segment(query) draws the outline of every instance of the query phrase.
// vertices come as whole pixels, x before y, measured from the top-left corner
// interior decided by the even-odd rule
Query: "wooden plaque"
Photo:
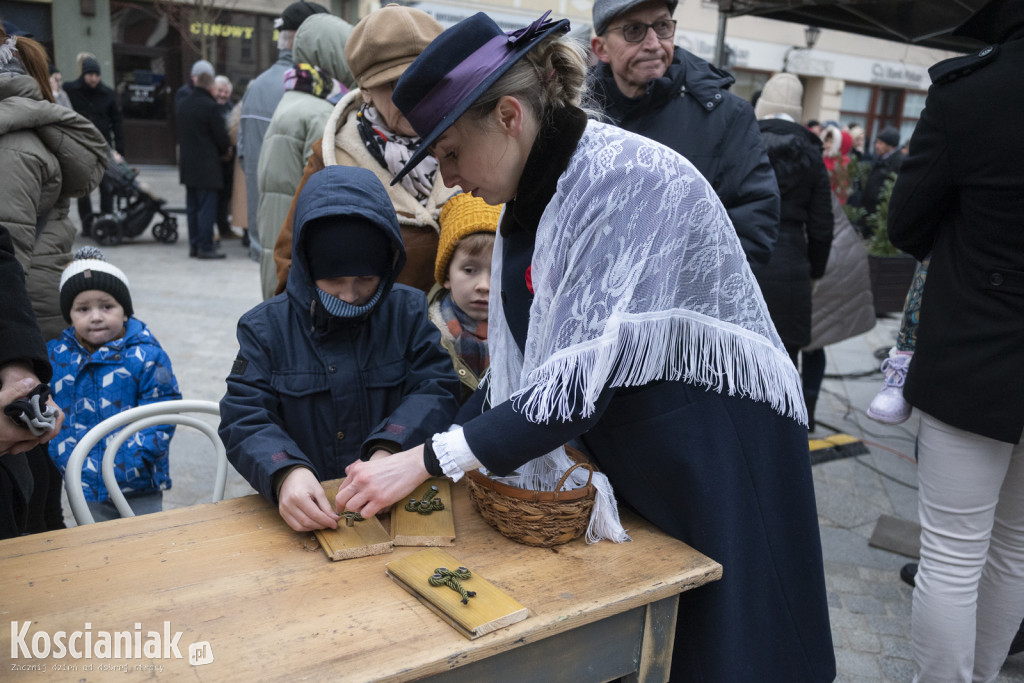
[[[386,565],[388,576],[416,597],[425,605],[467,638],[472,639],[526,619],[528,615],[528,609],[468,567],[473,573],[471,578],[462,582],[467,591],[476,591],[476,596],[469,599],[467,604],[463,604],[459,593],[444,585],[431,586],[428,580],[436,568],[443,567],[453,570],[461,565],[459,561],[440,549],[430,548],[391,562]]]
[[[420,501],[432,485],[438,488],[437,496],[446,505],[443,510],[433,511],[429,514],[422,514],[405,510],[404,506],[406,501],[401,501],[393,506],[391,517],[391,528],[395,546],[453,546],[455,541],[455,532],[450,483],[446,478],[430,479],[416,489],[412,497]]]
[[[376,517],[354,522],[352,527],[347,526],[344,516],[339,520],[337,529],[321,529],[314,532],[318,541],[329,558],[335,561],[380,554],[393,552],[394,542]],[[325,493],[333,509],[335,500],[341,479],[323,483]]]

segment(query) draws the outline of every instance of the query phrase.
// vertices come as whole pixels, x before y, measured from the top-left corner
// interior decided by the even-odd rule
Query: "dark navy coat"
[[[222,400],[220,432],[231,464],[267,499],[277,501],[272,478],[279,469],[296,465],[308,466],[321,481],[341,477],[347,465],[378,448],[398,452],[423,443],[428,436],[448,428],[457,406],[459,383],[436,327],[428,320],[425,294],[393,282],[406,259],[394,210],[380,181],[369,170],[333,165],[313,175],[302,190],[296,207],[292,265],[286,292],[255,307],[239,320],[237,336],[241,350],[227,379],[227,392]],[[394,249],[393,273],[382,281],[383,294],[371,312],[356,320],[333,317],[323,308],[310,275],[302,245],[305,225],[320,217],[354,214],[370,221],[386,233]]]
[[[196,87],[181,103],[177,109],[179,148],[179,181],[188,187],[217,190],[223,187],[222,158],[231,145],[223,115],[212,94],[206,89]]]
[[[613,486],[617,497],[664,531],[723,564],[723,579],[681,595],[670,680],[779,683],[832,681],[835,671],[806,429],[795,420],[778,415],[769,404],[677,381],[654,381],[638,387],[605,388],[591,416],[532,423],[508,401],[482,412],[483,391],[474,394],[458,415],[470,450],[490,471],[505,475],[526,462],[570,441],[591,455]],[[501,296],[507,325],[521,350],[527,341],[532,298],[525,271],[531,266],[537,224],[581,136],[586,117],[576,109],[575,115],[556,113],[554,127],[541,132],[526,163],[515,199],[506,204],[501,226],[503,238]]]
[[[687,158],[710,183],[724,205],[738,235],[747,258],[752,262],[767,263],[778,234],[779,193],[752,108],[746,101],[727,90],[736,81],[730,74],[677,47],[671,64],[663,77],[649,81],[646,93],[638,99],[628,98],[619,91],[608,64],[598,64],[591,73],[593,92],[612,123],[666,145]]]

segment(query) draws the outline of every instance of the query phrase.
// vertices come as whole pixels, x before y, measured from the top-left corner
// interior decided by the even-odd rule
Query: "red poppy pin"
[[[532,264],[525,270],[525,280],[526,286],[531,295],[534,294],[534,290],[532,282]]]

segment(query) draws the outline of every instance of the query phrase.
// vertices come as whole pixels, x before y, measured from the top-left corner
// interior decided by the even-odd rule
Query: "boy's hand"
[[[325,528],[336,528],[339,517],[331,508],[322,486],[310,469],[301,465],[293,469],[285,478],[279,490],[279,513],[284,520],[293,530],[302,532]]]
[[[367,462],[357,461],[345,468],[347,477],[339,489],[336,499],[336,509],[346,509],[360,513],[364,518],[375,515],[380,511],[400,500],[407,499],[416,488],[430,477],[423,464],[423,447],[419,446],[410,450],[383,457],[376,457]]]

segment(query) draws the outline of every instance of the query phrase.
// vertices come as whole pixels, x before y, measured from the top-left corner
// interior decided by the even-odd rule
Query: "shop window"
[[[888,125],[899,129],[901,141],[906,142],[910,138],[924,105],[925,93],[892,88],[854,84],[847,84],[844,88],[841,101],[840,121],[845,125],[856,123],[862,125],[867,133],[868,149],[878,132]]]

